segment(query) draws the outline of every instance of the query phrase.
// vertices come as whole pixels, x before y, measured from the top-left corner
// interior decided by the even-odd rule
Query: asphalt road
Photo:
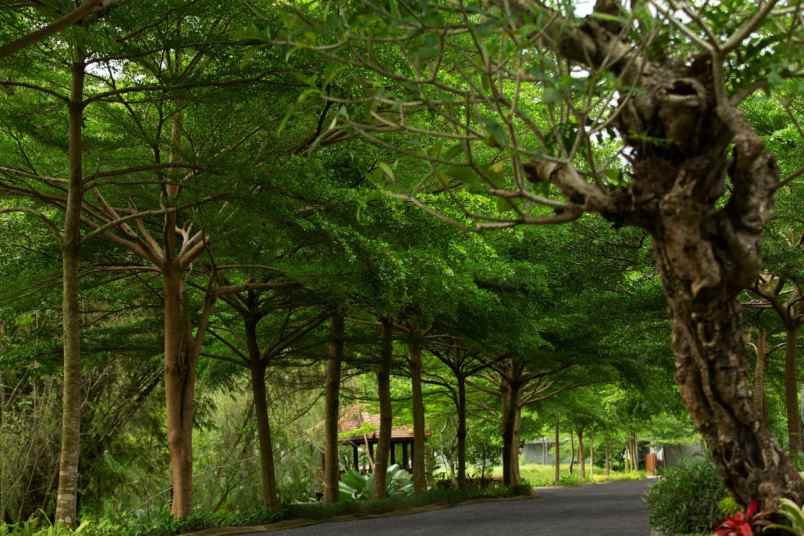
[[[447,536],[647,536],[649,532],[646,509],[642,497],[649,484],[645,481],[618,482],[574,488],[539,489],[537,496],[531,499],[469,503],[442,510],[395,516],[365,519],[345,522],[332,522],[273,533],[269,536],[404,536],[424,535]]]

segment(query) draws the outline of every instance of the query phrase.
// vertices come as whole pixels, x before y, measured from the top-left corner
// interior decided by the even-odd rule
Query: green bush
[[[648,490],[646,499],[649,510],[649,520],[652,527],[667,535],[697,533],[703,533],[711,530],[724,517],[720,508],[720,504],[727,492],[716,467],[709,461],[686,462],[679,466],[667,469],[660,480]]]

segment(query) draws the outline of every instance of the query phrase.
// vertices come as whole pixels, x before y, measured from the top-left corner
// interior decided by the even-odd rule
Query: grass
[[[589,477],[589,467],[587,467],[587,479],[581,480],[579,473],[579,467],[575,465],[573,474],[569,474],[569,464],[562,464],[559,485],[566,486],[577,486],[592,483],[600,483],[610,481],[639,480],[646,477],[645,471],[634,471],[626,472],[612,471],[608,477],[601,469],[596,467],[591,479]],[[520,468],[520,477],[534,487],[554,486],[554,465],[530,464],[522,464]],[[493,470],[493,476],[501,477],[503,468],[499,467]]]

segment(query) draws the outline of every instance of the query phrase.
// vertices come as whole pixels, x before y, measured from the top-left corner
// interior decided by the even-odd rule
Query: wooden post
[[[353,464],[355,471],[359,471],[360,470],[359,465],[359,457],[358,448],[357,444],[353,442],[352,444],[353,454]]]
[[[408,443],[406,442],[402,444],[402,454],[403,460],[402,462],[403,466],[406,470],[410,470],[409,462]]]
[[[396,443],[392,441],[390,445],[390,464],[392,465],[396,464],[396,448],[397,444]]]
[[[368,445],[369,449],[369,456],[370,460],[369,465],[369,472],[373,472],[374,449],[374,443],[369,441]]]

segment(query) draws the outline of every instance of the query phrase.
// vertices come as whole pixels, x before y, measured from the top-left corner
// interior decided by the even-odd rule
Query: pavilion
[[[371,472],[371,463],[361,469],[360,464],[360,448],[367,454],[370,460],[374,460],[374,449],[379,439],[380,418],[363,410],[359,405],[354,405],[344,411],[339,422],[339,437],[342,445],[348,445],[352,447],[352,465],[355,470],[366,472]],[[404,425],[392,427],[390,458],[390,465],[398,464],[403,468],[411,472],[414,444],[414,433],[412,427]],[[401,460],[397,455],[401,453]]]

